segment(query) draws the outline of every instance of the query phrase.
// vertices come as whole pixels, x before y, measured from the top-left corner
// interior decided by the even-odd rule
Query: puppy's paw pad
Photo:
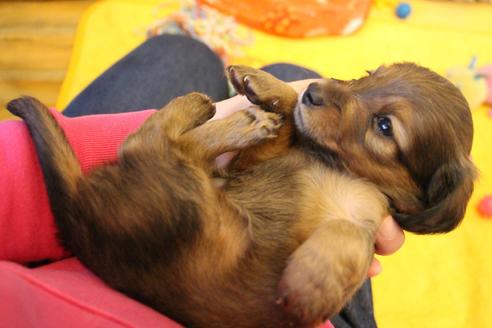
[[[245,66],[235,65],[237,66],[230,66],[227,70],[229,79],[238,93],[246,96],[251,103],[261,106],[263,109],[274,112],[280,103],[280,99],[284,85],[285,84],[268,73]]]
[[[279,131],[283,124],[283,119],[281,115],[273,113],[269,113],[258,110],[258,109],[253,108],[245,111],[251,120],[251,126],[254,130],[258,132],[260,137],[263,138],[269,139],[277,137]]]
[[[231,131],[233,131],[233,135],[229,138],[235,140],[234,144],[240,149],[254,145],[264,140],[275,138],[279,135],[279,131],[283,124],[282,116],[278,114],[266,112],[256,107],[252,107],[235,113],[228,119],[228,126]]]

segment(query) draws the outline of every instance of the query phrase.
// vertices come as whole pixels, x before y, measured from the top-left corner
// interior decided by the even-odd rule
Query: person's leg
[[[227,83],[220,58],[204,44],[189,37],[176,35],[161,35],[148,40],[128,54],[95,80],[70,103],[64,111],[65,116],[77,116],[91,114],[125,112],[150,108],[160,108],[173,98],[194,91],[202,92],[209,95],[215,102],[229,97]],[[319,78],[320,74],[305,68],[290,64],[274,64],[263,67],[263,69],[280,79],[286,81],[291,81],[309,78]]]
[[[262,67],[261,69],[271,74],[281,80],[287,82],[306,79],[321,78],[321,75],[314,71],[304,67],[292,64],[284,63],[277,63]]]
[[[371,283],[369,279],[368,279],[351,300],[342,310],[339,314],[330,319],[333,325],[337,328],[376,328],[377,326],[374,316],[374,311],[373,307]]]
[[[173,98],[194,91],[202,92],[208,95],[215,101],[223,100],[228,97],[228,88],[223,66],[219,57],[204,44],[191,38],[177,35],[161,35],[148,40],[120,60],[94,81],[73,100],[64,111],[65,116],[75,116],[91,114],[125,112],[151,108],[159,109]]]

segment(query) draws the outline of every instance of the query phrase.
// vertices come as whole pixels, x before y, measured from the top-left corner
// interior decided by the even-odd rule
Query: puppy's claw
[[[283,121],[282,116],[274,113],[267,113],[262,111],[255,108],[251,108],[245,112],[251,120],[253,127],[259,131],[262,138],[270,139],[278,136],[279,129],[283,126]]]
[[[229,66],[227,70],[229,80],[238,94],[244,95],[245,93],[243,87],[243,83],[240,82],[236,74],[233,66]]]
[[[261,100],[256,91],[255,92],[255,88],[252,84],[254,83],[252,83],[250,75],[245,75],[243,79],[243,89],[244,93],[250,102],[256,105],[264,105]]]
[[[245,66],[236,65],[238,66],[230,66],[227,70],[228,76],[232,84],[238,93],[246,96],[250,102],[261,107],[264,110],[268,112],[281,112],[290,111],[297,100],[297,95],[293,89],[283,82],[277,79],[268,73]]]

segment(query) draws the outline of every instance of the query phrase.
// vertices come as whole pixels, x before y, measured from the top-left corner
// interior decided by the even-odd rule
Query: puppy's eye
[[[377,130],[384,135],[389,137],[393,136],[393,132],[391,120],[388,117],[384,116],[377,116],[376,118],[375,116]]]

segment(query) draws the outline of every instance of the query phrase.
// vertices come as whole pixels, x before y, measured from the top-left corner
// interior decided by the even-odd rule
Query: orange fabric
[[[328,35],[350,34],[361,26],[368,12],[371,2],[370,0],[333,0],[329,1],[315,0],[200,0],[200,2],[214,8],[223,13],[234,16],[239,22],[268,33],[286,37],[304,37]]]

